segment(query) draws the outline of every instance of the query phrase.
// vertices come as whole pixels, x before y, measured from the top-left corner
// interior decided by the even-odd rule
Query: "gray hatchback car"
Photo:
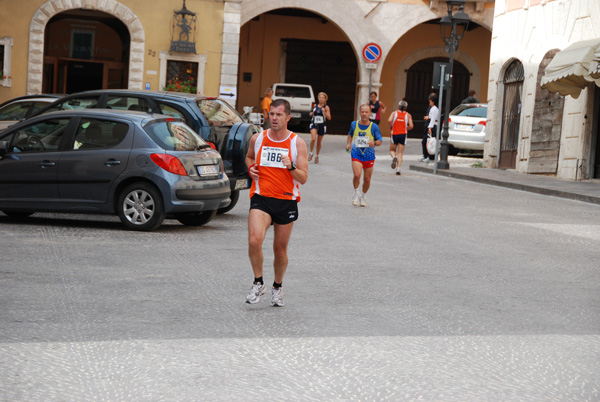
[[[217,210],[230,204],[230,186],[220,154],[215,151],[179,118],[143,113],[94,109],[53,112],[41,115],[17,124],[0,133],[0,211],[13,218],[25,218],[36,212],[54,212],[116,214],[127,228],[134,230],[152,230],[161,225],[165,217],[174,217],[183,224],[196,226],[205,224],[215,216]]]

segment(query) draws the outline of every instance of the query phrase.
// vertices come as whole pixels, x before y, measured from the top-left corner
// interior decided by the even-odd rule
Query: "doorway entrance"
[[[519,134],[520,120],[522,105],[521,96],[524,77],[524,69],[522,63],[518,60],[514,60],[506,70],[503,82],[504,84],[504,91],[502,115],[501,144],[499,162],[499,168],[504,169],[515,169],[517,156]]]
[[[422,138],[425,131],[426,122],[423,118],[428,107],[428,97],[432,90],[434,62],[449,62],[448,58],[435,57],[421,60],[411,66],[407,72],[406,79],[406,100],[408,103],[408,111],[412,116],[414,125],[414,129],[408,133],[410,138]],[[451,110],[458,106],[461,102],[468,94],[470,79],[470,74],[467,68],[460,62],[454,61],[452,83]]]
[[[46,26],[42,93],[72,93],[86,90],[99,89],[118,89],[127,87],[127,78],[130,36],[127,27],[118,19],[108,14],[102,12],[89,10],[70,10],[53,16]]]
[[[594,103],[594,117],[592,137],[591,150],[591,164],[592,170],[589,176],[595,179],[600,179],[600,88],[597,86],[595,86]]]
[[[345,42],[321,41],[294,39],[282,39],[282,46],[285,50],[286,55],[285,72],[285,81],[291,83],[311,84],[316,99],[318,92],[326,92],[329,99],[327,103],[335,114],[335,118],[327,123],[327,132],[334,134],[339,133],[346,134],[350,121],[354,120],[354,104],[357,75],[357,64],[355,55],[349,43]]]

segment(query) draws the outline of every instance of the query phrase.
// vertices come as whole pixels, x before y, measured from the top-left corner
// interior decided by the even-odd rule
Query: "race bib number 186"
[[[262,147],[262,150],[260,162],[260,166],[280,168],[286,168],[281,159],[282,155],[288,155],[290,150],[286,148],[268,147]]]

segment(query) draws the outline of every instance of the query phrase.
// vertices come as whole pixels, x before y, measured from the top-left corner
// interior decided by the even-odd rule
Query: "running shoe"
[[[354,206],[358,206],[359,205],[360,197],[360,193],[358,189],[355,189],[353,198],[352,203]]]
[[[424,157],[418,160],[421,162],[425,162],[429,160],[429,158]]]
[[[360,198],[360,205],[361,207],[365,207],[367,206],[366,199],[366,195],[363,194]]]
[[[257,303],[260,301],[260,297],[265,294],[266,290],[266,285],[263,283],[253,283],[253,284],[249,293],[246,299],[246,303],[253,304]]]
[[[396,175],[401,175],[401,173],[400,168],[397,168],[396,171]]]
[[[391,164],[391,168],[394,169],[397,167],[397,156],[394,156]]]
[[[309,161],[311,161],[313,157],[313,153],[311,153],[313,152],[309,153],[308,160]]]
[[[281,288],[272,288],[272,293],[271,306],[278,307],[282,307],[285,305],[283,297],[283,289]]]
[[[319,163],[319,156],[317,156],[319,155],[315,156],[314,163],[317,164]]]

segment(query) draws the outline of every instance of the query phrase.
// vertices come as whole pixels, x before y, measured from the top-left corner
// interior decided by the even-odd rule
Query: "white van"
[[[303,131],[308,132],[311,119],[309,114],[315,106],[315,99],[312,87],[310,85],[300,84],[277,83],[272,86],[273,92],[272,100],[285,99],[291,104],[291,119],[289,123],[291,125],[300,125]]]

